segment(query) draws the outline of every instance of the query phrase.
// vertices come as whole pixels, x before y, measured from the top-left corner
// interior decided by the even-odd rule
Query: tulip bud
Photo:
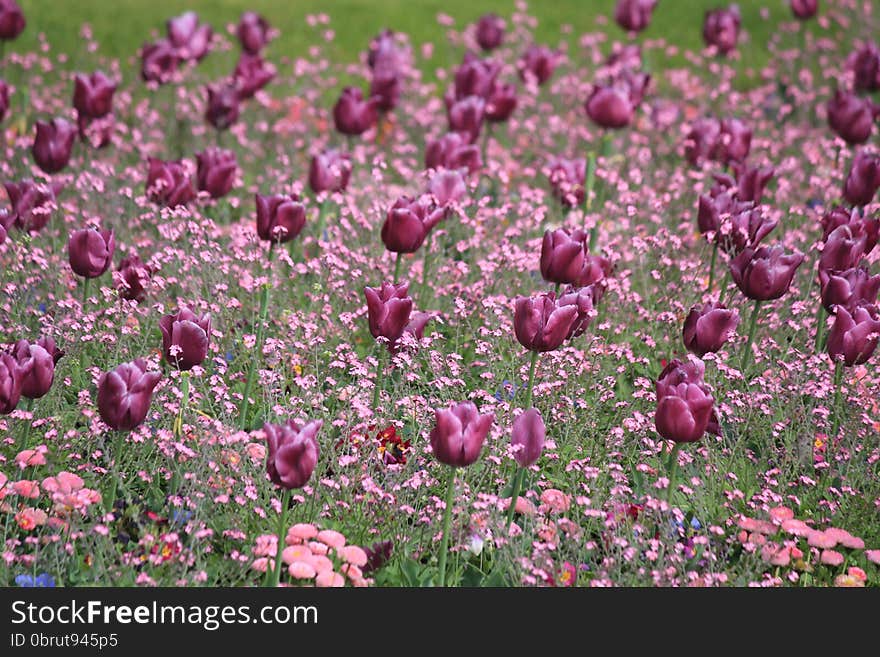
[[[844,186],[843,193],[845,199],[854,206],[864,206],[871,202],[880,186],[880,158],[877,154],[860,151],[855,157]]]
[[[849,224],[836,228],[829,236],[824,246],[818,265],[819,271],[826,270],[841,271],[855,267],[866,253],[867,235],[855,233]]]
[[[258,55],[262,49],[266,46],[270,39],[270,27],[265,18],[253,11],[245,11],[241,16],[236,30],[237,36],[243,50],[247,53],[253,55]]]
[[[0,41],[4,41],[13,40],[19,36],[26,26],[26,21],[22,11],[18,4],[13,0],[0,0]]]
[[[602,283],[602,285],[595,288],[594,297],[597,302],[604,291],[605,281],[611,274],[613,268],[611,262],[606,258],[601,256],[586,254],[584,260],[584,264],[580,274],[574,283],[578,287],[583,287]]]
[[[657,409],[655,415],[655,427],[662,437],[677,443],[698,441],[706,432],[714,413],[714,400],[708,387],[702,380],[704,369],[702,361],[693,362],[683,365],[679,360],[673,360],[662,372],[656,384]]]
[[[836,317],[828,336],[827,349],[832,361],[842,360],[844,365],[848,367],[865,363],[870,359],[880,339],[880,321],[876,307],[871,305],[858,305],[852,313],[841,305],[836,308]]]
[[[348,185],[352,169],[350,154],[341,151],[330,149],[317,154],[312,157],[309,173],[309,186],[313,193],[317,194],[325,191],[336,192],[344,191]]]
[[[367,302],[369,329],[374,338],[383,337],[392,345],[400,338],[409,323],[413,305],[413,300],[407,295],[408,283],[396,284],[383,282],[380,288],[374,288],[366,287],[364,291]]]
[[[109,114],[112,108],[112,100],[117,86],[106,76],[100,70],[90,75],[80,74],[75,75],[75,82],[73,104],[80,117],[95,119],[101,118]]]
[[[495,49],[500,46],[504,39],[505,25],[505,21],[495,14],[490,13],[484,15],[479,18],[475,26],[475,35],[478,45],[485,51],[490,51]]]
[[[25,180],[19,183],[3,183],[13,209],[8,217],[9,222],[14,224],[17,228],[33,233],[38,232],[44,228],[51,217],[52,212],[57,208],[56,192],[60,191],[61,187],[45,184],[38,184],[31,180]]]
[[[22,380],[21,371],[17,362],[13,356],[7,353],[0,353],[0,415],[8,415],[14,410],[20,400],[22,389]]]
[[[77,128],[66,120],[56,118],[50,122],[36,121],[36,132],[31,151],[35,161],[42,170],[49,174],[57,173],[66,167],[69,162]]]
[[[388,211],[381,233],[382,240],[388,250],[397,253],[413,253],[419,249],[430,232],[446,215],[448,209],[444,207],[435,207],[428,198],[424,197],[414,200],[407,196],[401,196]]]
[[[465,401],[453,405],[447,409],[435,410],[436,423],[430,435],[430,441],[435,458],[442,463],[454,467],[465,467],[471,465],[479,458],[483,444],[494,420],[494,415],[490,413],[481,415],[473,402]]]
[[[730,261],[730,272],[735,283],[747,298],[762,301],[776,299],[784,295],[790,286],[796,270],[804,260],[803,254],[796,252],[786,255],[782,246],[762,247],[756,248],[748,247]]]
[[[597,287],[593,285],[589,285],[585,287],[577,288],[570,286],[560,298],[558,304],[560,307],[565,306],[574,306],[577,310],[577,316],[570,329],[566,339],[572,339],[581,335],[585,332],[596,313],[594,307],[598,303],[597,292]]]
[[[211,26],[206,23],[200,23],[198,16],[195,12],[190,11],[167,21],[167,31],[168,41],[177,51],[180,58],[186,61],[199,61],[207,55],[210,49],[213,32]]]
[[[657,0],[618,0],[615,10],[614,15],[615,20],[621,28],[630,32],[640,32],[646,28],[650,22],[652,13],[657,4]]]
[[[721,134],[721,123],[714,118],[703,118],[696,121],[692,126],[685,143],[685,156],[692,166],[698,165],[700,161],[714,157]]]
[[[208,85],[207,90],[208,97],[205,115],[205,119],[217,130],[226,130],[238,120],[240,113],[240,101],[235,84],[228,82],[224,82],[216,85]]]
[[[587,164],[584,158],[571,159],[559,158],[553,158],[549,163],[549,181],[553,195],[565,208],[571,208],[583,205],[585,198],[586,168]]]
[[[545,46],[530,45],[517,64],[520,77],[524,82],[531,81],[539,85],[546,83],[552,76],[556,67],[562,58],[561,54]]]
[[[572,328],[578,319],[578,308],[573,305],[558,305],[554,293],[544,293],[534,297],[518,297],[515,304],[514,325],[516,338],[523,346],[532,351],[539,352],[556,350],[572,332]]]
[[[401,59],[402,55],[398,50],[393,31],[385,29],[372,39],[369,45],[367,60],[368,65],[371,70],[378,68],[386,67],[393,70],[398,70],[401,66]]]
[[[703,38],[707,46],[715,46],[720,54],[725,55],[736,48],[741,24],[741,18],[738,6],[734,4],[727,8],[717,9],[708,11],[705,16],[703,30]]]
[[[4,80],[0,79],[0,122],[6,117],[10,104],[9,106],[10,89],[8,85]]]
[[[468,192],[466,182],[461,172],[453,170],[441,169],[433,174],[430,179],[428,185],[427,190],[434,198],[437,204],[442,207],[456,203],[466,196]]]
[[[790,5],[793,15],[800,20],[806,20],[815,16],[818,10],[818,0],[790,0]]]
[[[148,161],[148,172],[146,184],[146,194],[151,201],[161,206],[174,207],[187,204],[197,196],[189,173],[181,161],[164,161],[150,157]]]
[[[122,364],[101,376],[98,383],[97,404],[101,419],[112,429],[127,431],[133,430],[143,422],[149,409],[153,390],[162,376],[157,372],[147,372],[147,362],[141,358],[131,362]]]
[[[374,98],[364,100],[362,92],[359,88],[345,87],[333,109],[333,116],[336,129],[341,133],[347,135],[361,135],[376,124],[378,116],[377,111],[379,100]]]
[[[584,231],[576,230],[570,234],[561,228],[554,231],[548,230],[544,233],[540,262],[540,268],[542,276],[546,281],[559,284],[574,284],[580,277],[584,267],[585,253],[585,244],[588,236]]]
[[[848,69],[853,72],[855,87],[857,91],[875,91],[880,89],[880,49],[874,42],[864,43],[861,48],[851,54],[846,63]]]
[[[739,210],[729,216],[729,220],[724,220],[715,237],[716,242],[728,253],[739,253],[747,246],[756,247],[776,226],[778,222],[764,215],[761,209],[756,207],[745,210]]]
[[[683,329],[683,340],[686,348],[701,358],[707,353],[714,353],[720,350],[737,328],[740,318],[736,310],[729,310],[724,305],[716,303],[709,303],[702,306],[696,306],[692,307],[685,321]]]
[[[136,254],[132,254],[121,259],[117,269],[117,290],[121,298],[141,302],[146,298],[146,289],[149,284],[153,271],[151,267],[144,264]]]
[[[393,110],[397,105],[399,101],[401,82],[400,77],[396,71],[388,68],[378,68],[374,70],[370,88],[370,98],[376,101],[376,108],[384,113]]]
[[[169,82],[180,63],[180,58],[177,51],[168,41],[163,39],[143,46],[141,52],[141,77],[146,82],[155,82],[159,84],[165,84]]]
[[[159,323],[163,344],[163,355],[166,361],[182,371],[189,370],[203,362],[207,358],[211,328],[210,314],[199,317],[188,308],[180,308],[178,313],[161,316]]]
[[[511,444],[515,449],[514,458],[520,467],[526,468],[535,464],[542,453],[546,436],[546,430],[544,422],[539,411],[534,408],[530,408],[517,417],[513,424]]]
[[[834,313],[837,305],[851,310],[860,305],[872,305],[876,303],[878,294],[880,290],[880,274],[872,277],[865,266],[837,272],[823,269],[819,269],[819,277],[821,288],[821,297],[824,308],[830,313]]]
[[[485,119],[490,122],[497,123],[501,123],[508,120],[516,108],[517,104],[516,88],[514,85],[502,83],[496,81],[487,99],[485,107]]]
[[[237,170],[237,160],[234,152],[213,147],[209,147],[204,151],[196,155],[197,161],[197,178],[199,190],[208,192],[212,198],[221,198],[230,192],[234,183]]]
[[[455,132],[451,132],[438,139],[431,141],[427,144],[425,156],[425,167],[429,169],[437,169],[441,168],[454,169],[466,168],[470,174],[478,171],[482,166],[482,160],[478,146],[468,143],[465,138]]]
[[[313,421],[301,426],[294,420],[279,425],[265,424],[263,428],[267,440],[268,450],[266,469],[270,479],[276,486],[287,489],[295,489],[304,487],[312,476],[319,457],[319,447],[316,436],[322,426],[322,420]]]
[[[233,80],[237,95],[240,100],[250,99],[260,90],[264,88],[276,75],[276,70],[273,65],[265,61],[258,55],[253,55],[242,53],[236,65],[233,75]]]
[[[870,137],[876,117],[880,114],[880,106],[875,105],[869,98],[862,98],[838,89],[834,96],[827,104],[827,115],[828,123],[832,130],[849,144],[861,144],[866,142]]]
[[[306,214],[305,207],[296,194],[264,196],[255,194],[257,232],[260,239],[274,243],[284,243],[292,240],[300,234],[306,222]]]
[[[880,217],[860,217],[858,211],[835,206],[822,217],[821,222],[823,229],[823,241],[827,242],[833,232],[841,226],[848,225],[853,235],[858,238],[865,237],[864,255],[868,255],[877,244],[880,237]]]
[[[746,159],[749,153],[752,135],[752,131],[745,123],[738,119],[722,119],[720,126],[720,134],[715,159],[723,163],[740,162]]]
[[[631,122],[634,112],[634,108],[626,91],[618,87],[608,87],[596,86],[585,104],[586,111],[591,120],[601,127],[608,129],[617,129],[625,127]]]
[[[18,364],[21,383],[21,395],[29,399],[38,399],[46,395],[50,389],[54,380],[55,362],[52,355],[43,348],[39,343],[31,344],[26,340],[20,340],[14,346],[11,352]]]
[[[464,55],[463,63],[454,71],[454,101],[462,100],[470,96],[477,96],[486,100],[495,85],[497,77],[501,70],[500,62],[490,59],[482,59],[469,52]]]
[[[447,100],[447,115],[450,131],[456,132],[462,135],[471,143],[475,143],[479,137],[485,116],[485,100],[478,96],[469,96],[451,103]]]
[[[115,247],[115,238],[112,230],[81,229],[72,233],[68,242],[69,263],[75,274],[87,278],[96,278],[100,276],[107,270],[111,263]]]
[[[775,167],[750,167],[743,163],[736,163],[733,167],[736,174],[737,188],[737,198],[741,201],[750,201],[757,204],[760,203],[766,186],[775,173]]]

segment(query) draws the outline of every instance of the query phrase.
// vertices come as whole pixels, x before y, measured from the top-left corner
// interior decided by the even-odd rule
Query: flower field
[[[270,9],[207,4],[146,23],[133,16],[111,47],[70,7],[62,48],[51,42],[59,19],[40,2],[0,1],[0,523],[0,586],[530,586],[880,586],[880,247],[880,5],[858,0],[750,0],[683,13],[673,0],[621,0],[555,30],[545,3],[495,3],[465,21],[446,8],[417,31],[361,32],[328,2],[298,25],[296,52]]]

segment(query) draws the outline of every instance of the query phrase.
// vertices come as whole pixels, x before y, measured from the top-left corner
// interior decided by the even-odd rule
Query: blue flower
[[[34,587],[55,588],[55,579],[47,573],[42,573],[35,577],[31,575],[27,574],[18,575],[15,579],[16,584],[20,587]]]
[[[191,511],[183,510],[173,509],[170,514],[169,520],[172,525],[185,525],[191,519],[193,515]]]

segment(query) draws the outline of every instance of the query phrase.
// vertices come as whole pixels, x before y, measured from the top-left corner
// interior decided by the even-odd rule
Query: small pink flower
[[[290,565],[288,570],[291,576],[297,579],[313,579],[317,574],[314,567],[310,563],[303,561],[293,561]]]
[[[823,549],[820,559],[823,564],[831,566],[839,566],[843,564],[845,559],[842,553],[829,549]]]
[[[363,580],[363,574],[360,568],[353,564],[349,563],[344,565],[339,569],[353,582]]]
[[[346,544],[346,540],[343,534],[333,530],[322,530],[317,535],[317,539],[329,546],[338,550],[342,548]]]
[[[310,541],[308,544],[312,552],[317,555],[327,555],[330,549],[327,545],[318,541]]]
[[[344,587],[345,581],[342,575],[332,570],[326,570],[321,572],[316,576],[315,583],[317,587]]]
[[[864,570],[858,567],[854,566],[847,569],[847,574],[863,582],[867,581],[867,575]]]
[[[785,567],[788,566],[791,560],[791,553],[789,548],[772,543],[769,543],[762,547],[761,554],[761,558],[772,565]]]
[[[851,587],[856,588],[865,587],[865,582],[849,574],[840,574],[834,578],[834,585],[837,587]]]
[[[252,563],[251,568],[259,572],[266,573],[269,562],[269,559],[265,557],[262,557],[257,559]]]
[[[13,483],[11,486],[14,492],[18,495],[26,498],[35,499],[40,496],[40,488],[38,482],[29,480],[21,480]]]
[[[289,565],[297,561],[311,562],[313,555],[310,549],[304,545],[293,545],[285,548],[282,552],[282,562]]]

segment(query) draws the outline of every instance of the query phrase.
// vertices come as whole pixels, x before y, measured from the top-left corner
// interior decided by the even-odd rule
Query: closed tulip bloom
[[[880,321],[876,307],[868,305],[859,305],[852,312],[841,306],[837,307],[835,320],[828,335],[827,350],[833,361],[842,360],[845,366],[852,366],[862,364],[868,361],[875,350],[880,338]]]
[[[568,208],[577,207],[585,202],[586,162],[584,158],[569,159],[563,158],[553,158],[549,163],[549,173],[548,177],[553,195],[563,206]]]
[[[265,424],[263,429],[267,440],[267,472],[271,481],[277,486],[287,489],[295,489],[304,487],[311,477],[317,464],[320,450],[317,440],[317,435],[322,426],[322,421],[318,420],[300,426],[295,420],[291,420],[279,425]]]
[[[686,348],[691,352],[700,357],[708,353],[714,353],[720,350],[737,328],[740,318],[736,310],[727,309],[724,305],[715,302],[692,307],[685,321],[683,329],[683,340]]]
[[[95,119],[101,118],[109,114],[112,108],[112,100],[117,86],[109,78],[100,71],[96,71],[90,75],[78,74],[75,77],[73,104],[80,116]]]
[[[580,277],[584,267],[585,253],[585,244],[588,236],[583,230],[575,230],[570,234],[565,230],[561,228],[552,231],[548,230],[544,233],[540,261],[540,269],[542,276],[546,281],[559,284],[574,284]]]
[[[657,409],[655,413],[655,426],[658,432],[663,438],[679,443],[696,442],[706,433],[713,415],[714,400],[708,388],[702,380],[702,368],[685,366],[675,359],[667,366],[656,385]]]
[[[427,145],[425,156],[425,167],[429,169],[445,168],[450,169],[466,168],[470,174],[482,169],[482,161],[478,145],[469,143],[463,136],[455,132],[451,132],[438,139],[430,141]]]
[[[395,38],[394,32],[388,29],[385,29],[376,36],[370,42],[367,55],[367,62],[370,69],[374,70],[378,68],[388,68],[394,70],[400,70],[403,64],[403,54],[398,47]]]
[[[148,172],[146,184],[146,193],[149,199],[160,206],[173,207],[186,204],[195,199],[196,193],[189,173],[181,161],[164,161],[150,157],[148,161]]]
[[[197,154],[197,175],[198,189],[209,193],[212,198],[221,198],[230,192],[234,184],[237,171],[237,162],[235,152],[214,147],[209,147],[204,151]]]
[[[383,282],[380,288],[374,288],[366,287],[364,292],[367,301],[369,329],[374,338],[383,337],[392,345],[400,338],[409,323],[414,301],[407,294],[409,284],[405,283],[397,285],[391,283]]]
[[[57,208],[56,193],[61,189],[60,185],[56,187],[49,184],[36,183],[32,180],[25,180],[19,183],[8,182],[4,184],[12,209],[7,219],[18,228],[33,233],[38,232],[44,228],[51,217],[53,211]]]
[[[256,56],[266,46],[270,39],[270,27],[265,18],[253,11],[245,11],[241,16],[236,31],[237,36],[242,48],[245,52]]]
[[[866,253],[867,236],[854,231],[850,225],[846,224],[835,229],[829,236],[825,243],[818,265],[818,270],[841,271],[855,267]]]
[[[26,21],[23,12],[15,0],[0,0],[0,40],[4,41],[16,39],[26,26]]]
[[[341,133],[347,135],[361,135],[375,125],[378,117],[377,108],[379,100],[374,98],[364,100],[361,89],[353,87],[345,87],[333,109],[333,116],[336,129]]]
[[[827,104],[827,113],[828,123],[832,130],[849,144],[861,144],[867,141],[871,134],[875,120],[880,113],[880,106],[876,105],[868,98],[862,98],[852,93],[837,90],[834,96]]]
[[[821,220],[823,231],[823,240],[827,241],[834,230],[843,225],[849,225],[853,235],[859,237],[864,236],[865,240],[864,253],[869,254],[876,246],[880,237],[880,217],[859,216],[858,210],[843,208],[835,205]]]
[[[0,353],[0,415],[7,415],[14,411],[20,400],[22,388],[22,381],[21,372],[18,363],[14,357],[7,353]]]
[[[580,336],[585,332],[595,315],[595,305],[598,301],[597,294],[597,288],[594,284],[583,287],[577,288],[571,285],[559,299],[558,306],[565,306],[569,305],[577,308],[577,316],[570,329],[566,339],[570,339]]]
[[[741,24],[741,18],[738,6],[734,4],[727,8],[711,10],[706,13],[703,28],[703,38],[707,46],[715,46],[720,54],[726,54],[736,48]]]
[[[8,85],[4,80],[0,79],[0,121],[2,121],[6,116],[9,109],[9,105],[10,89]]]
[[[860,151],[855,157],[844,186],[843,193],[845,199],[854,206],[863,206],[871,202],[880,186],[880,158],[877,154],[864,151]]]
[[[650,23],[652,13],[657,4],[657,0],[618,0],[614,14],[614,19],[622,29],[632,32],[639,32],[645,29]]]
[[[29,399],[38,399],[46,395],[50,389],[54,380],[55,361],[50,353],[37,343],[33,345],[26,340],[19,340],[12,349],[12,354],[19,366],[19,374],[21,381],[21,395]]]
[[[486,437],[494,420],[494,415],[490,413],[481,415],[473,402],[465,401],[453,405],[447,409],[435,410],[435,425],[430,434],[430,441],[435,458],[442,463],[454,467],[465,467],[474,463],[479,457]]]
[[[274,243],[284,243],[292,240],[300,234],[306,222],[306,212],[305,207],[296,194],[263,196],[264,195],[255,194],[257,232],[260,239]]]
[[[626,91],[618,87],[612,86],[596,86],[585,104],[585,110],[590,119],[601,127],[608,129],[617,129],[625,127],[631,122],[634,112],[634,108]]]
[[[166,40],[161,40],[143,45],[141,52],[141,77],[146,82],[155,82],[161,85],[169,82],[180,64],[181,60],[177,50]]]
[[[376,101],[376,108],[384,113],[393,110],[397,105],[399,101],[401,82],[400,77],[396,70],[388,68],[377,68],[374,71],[370,87],[370,98]]]
[[[496,81],[487,99],[485,107],[485,119],[490,122],[499,123],[507,121],[515,110],[517,105],[517,96],[516,87],[512,84],[503,83]]]
[[[469,96],[447,105],[447,115],[450,131],[456,132],[463,135],[469,142],[473,143],[477,141],[484,121],[485,109],[485,100],[478,96]]]
[[[209,85],[207,89],[208,96],[205,115],[205,119],[217,130],[226,130],[238,120],[240,113],[240,99],[235,85],[229,82],[225,82],[217,85]]]
[[[875,91],[880,89],[880,49],[873,41],[864,44],[847,59],[847,68],[853,72],[855,88],[860,91]]]
[[[6,240],[12,224],[12,220],[8,214],[0,212],[0,245],[2,245]]]
[[[578,308],[573,305],[559,305],[553,293],[544,293],[534,297],[518,297],[515,304],[514,327],[517,340],[530,351],[545,352],[559,348],[571,332],[572,328],[578,317]]]
[[[432,194],[438,206],[446,206],[450,204],[456,203],[466,196],[468,192],[466,182],[461,172],[456,170],[441,169],[433,174],[428,183],[427,192]]]
[[[490,13],[482,16],[478,19],[475,28],[475,35],[478,45],[485,51],[491,51],[499,47],[503,42],[505,31],[505,21],[495,14]]]
[[[352,169],[350,154],[334,149],[328,149],[312,156],[309,172],[309,184],[311,191],[317,194],[325,191],[334,192],[344,191],[348,185]]]
[[[740,162],[746,159],[749,153],[752,135],[751,130],[743,121],[735,119],[722,119],[720,126],[720,135],[715,159],[723,163]]]
[[[851,310],[860,305],[872,305],[876,303],[878,294],[880,290],[880,274],[871,276],[867,267],[863,266],[838,272],[820,269],[819,274],[821,289],[821,297],[823,305],[829,313],[834,313],[835,307],[840,306]]]
[[[147,362],[142,358],[131,362],[122,364],[110,371],[102,374],[98,384],[97,405],[101,419],[112,429],[127,431],[133,430],[143,422],[149,409],[153,390],[162,376],[157,372],[147,372]]]
[[[203,362],[207,358],[211,328],[211,322],[210,315],[198,316],[188,308],[180,308],[177,313],[162,316],[159,321],[163,344],[163,355],[166,361],[182,371],[189,370]]]
[[[47,336],[43,336],[38,339],[36,344],[44,349],[52,357],[54,364],[57,364],[60,359],[65,355],[64,351],[59,349],[53,339]]]
[[[714,159],[721,136],[721,123],[713,118],[703,118],[696,121],[692,126],[685,143],[685,156],[691,165],[696,166],[701,160]]]
[[[36,132],[31,152],[36,163],[44,172],[51,174],[59,172],[66,167],[69,162],[73,145],[77,131],[76,127],[65,119],[56,118],[50,122],[36,121]]]
[[[775,173],[775,168],[771,166],[763,167],[751,167],[743,163],[739,163],[733,166],[736,173],[737,189],[737,198],[741,201],[751,201],[755,203],[760,203],[765,189],[768,183]]]
[[[530,408],[517,417],[513,424],[511,444],[515,449],[514,458],[520,467],[526,468],[535,464],[540,457],[544,446],[546,435],[546,428],[540,412],[534,408]]]
[[[72,270],[78,275],[87,278],[96,278],[102,275],[110,266],[115,248],[115,238],[112,230],[98,230],[89,228],[76,231],[71,234],[68,245],[69,261]]]
[[[727,190],[723,190],[713,194],[701,194],[698,200],[698,208],[697,223],[701,234],[715,233],[714,238],[721,244],[721,228],[727,218],[735,214],[750,212],[755,207],[753,202],[739,202],[737,193]]]
[[[487,99],[493,88],[501,69],[501,63],[492,59],[482,59],[469,52],[464,55],[463,61],[456,69],[454,75],[454,100],[461,100],[472,95]]]
[[[530,45],[517,64],[520,76],[524,83],[531,80],[541,86],[547,82],[552,76],[557,65],[561,59],[561,55],[557,52],[544,45]]]
[[[735,283],[745,296],[751,299],[763,301],[777,299],[784,295],[790,286],[796,271],[805,258],[800,252],[786,254],[782,246],[762,247],[756,248],[748,247],[730,261],[730,272]]]
[[[583,287],[600,283],[603,285],[596,288],[594,296],[597,303],[601,295],[604,290],[604,281],[612,274],[612,264],[608,259],[602,256],[591,254],[585,254],[583,267],[577,279],[574,283],[577,287]]]
[[[198,61],[204,58],[210,50],[213,33],[211,26],[206,23],[200,23],[198,16],[195,12],[190,11],[167,21],[167,34],[169,42],[178,52],[181,59],[189,61]]]
[[[258,55],[254,54],[242,53],[238,61],[233,74],[233,80],[239,99],[246,100],[251,98],[268,84],[276,76],[276,70],[273,65],[265,61]]]
[[[818,0],[790,0],[790,5],[793,15],[800,20],[806,20],[815,16],[818,10]]]
[[[447,209],[443,207],[437,207],[427,198],[423,197],[415,200],[407,196],[401,196],[387,212],[381,232],[381,237],[384,244],[389,251],[397,253],[412,253],[418,250],[431,230],[446,216]]]
[[[116,274],[117,290],[121,298],[141,302],[145,299],[148,286],[153,272],[151,267],[143,263],[137,254],[132,254],[123,258],[118,265]]]

